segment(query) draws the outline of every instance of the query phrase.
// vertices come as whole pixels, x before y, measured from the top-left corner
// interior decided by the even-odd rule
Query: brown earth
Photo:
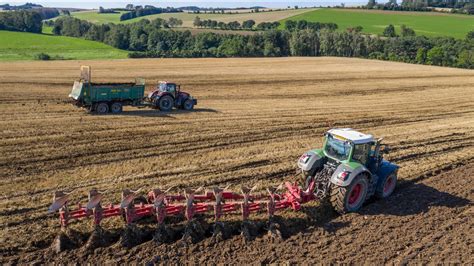
[[[237,263],[303,262],[403,263],[438,262],[473,262],[473,224],[472,220],[474,137],[474,71],[355,59],[331,58],[258,58],[254,59],[182,59],[0,63],[0,186],[1,190],[0,207],[0,262],[34,262],[107,261]],[[399,173],[400,185],[393,196],[387,200],[370,202],[358,214],[335,215],[326,205],[310,204],[300,213],[283,212],[280,218],[283,239],[271,240],[262,227],[256,240],[245,243],[235,228],[239,224],[235,222],[225,224],[230,231],[230,239],[215,243],[209,236],[195,244],[184,245],[181,240],[159,246],[152,242],[153,223],[145,221],[136,228],[145,232],[142,242],[128,250],[117,246],[119,235],[125,231],[119,218],[104,222],[103,227],[108,234],[106,247],[90,250],[79,247],[55,255],[49,247],[59,232],[57,217],[45,213],[56,189],[74,189],[73,202],[84,201],[90,188],[111,189],[104,202],[118,202],[120,189],[177,186],[177,188],[231,184],[236,191],[241,184],[266,186],[290,179],[298,156],[308,149],[320,146],[322,133],[330,127],[351,127],[383,137],[392,148],[389,158],[401,166]],[[127,108],[122,115],[96,116],[74,108],[65,101],[81,64],[92,65],[94,81],[126,82],[136,77],[146,77],[150,88],[159,80],[174,80],[200,100],[195,112],[160,113],[154,110]],[[85,240],[92,230],[88,222],[79,222],[71,225],[78,238]]]

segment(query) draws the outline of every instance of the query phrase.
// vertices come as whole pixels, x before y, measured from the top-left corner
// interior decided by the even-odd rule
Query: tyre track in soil
[[[173,142],[165,144],[159,144],[151,145],[145,142],[142,147],[135,144],[133,148],[120,147],[114,147],[114,145],[106,144],[105,146],[112,147],[107,150],[86,151],[82,154],[78,153],[46,158],[45,159],[35,158],[35,163],[40,164],[55,161],[56,164],[50,164],[49,167],[52,170],[73,168],[83,166],[99,164],[105,164],[116,161],[129,160],[141,158],[145,158],[149,156],[157,156],[175,153],[176,151],[187,152],[193,152],[204,149],[210,149],[241,144],[246,144],[265,140],[269,140],[291,136],[291,134],[295,129],[302,133],[309,132],[319,128],[312,125],[293,128],[286,128],[287,124],[280,128],[273,126],[271,129],[257,132],[249,136],[247,132],[243,131],[239,132],[242,136],[235,135],[236,141],[232,141],[232,137],[227,143],[219,144],[210,144],[199,147],[189,147],[194,140],[185,140],[178,142]],[[35,164],[31,165],[31,159],[23,161],[15,161],[14,163],[8,162],[9,166],[16,167],[29,164],[32,169],[38,168]],[[367,126],[359,121],[343,121],[343,124],[348,124],[357,125],[361,128]],[[107,154],[109,159],[111,153],[115,152],[119,154],[117,159],[110,159],[104,161],[102,155]],[[123,156],[127,154],[133,154],[132,151],[141,151],[144,155]],[[273,137],[264,137],[276,130],[280,134]],[[395,125],[395,122],[385,121],[377,121],[385,123],[383,125]],[[158,148],[164,152],[147,152],[147,149],[155,150]],[[200,139],[200,141],[215,139],[215,135],[208,138]],[[74,157],[75,163],[72,167],[69,162]],[[61,163],[60,159],[68,159],[61,165],[55,165]],[[96,162],[92,160],[96,155],[100,161]],[[85,160],[87,163],[82,164],[77,160]],[[395,121],[403,124],[411,121],[406,121]],[[48,168],[43,167],[41,171],[48,171]],[[374,122],[373,121],[362,121],[370,124]],[[260,136],[260,138],[254,139],[248,139],[252,137],[254,138]],[[4,166],[8,163],[2,163],[0,166]],[[422,119],[419,121],[425,121],[428,119]],[[246,138],[246,140],[241,140],[241,138]],[[166,149],[170,147],[174,149]],[[184,146],[184,148],[178,145]],[[82,159],[81,157],[87,157]]]
[[[0,103],[0,125],[4,130],[0,132],[0,152],[10,155],[0,158],[3,177],[0,186],[9,192],[3,195],[0,201],[0,220],[9,232],[5,239],[7,253],[14,256],[22,250],[27,253],[47,244],[56,232],[56,219],[40,211],[48,205],[52,192],[60,187],[67,189],[75,188],[79,194],[92,187],[111,188],[115,183],[122,187],[148,187],[152,184],[175,185],[179,188],[203,185],[209,186],[241,182],[277,184],[293,173],[295,156],[320,144],[319,136],[329,126],[349,126],[385,137],[394,150],[389,157],[402,165],[402,191],[408,182],[429,180],[438,173],[472,160],[473,135],[474,107],[472,95],[468,93],[474,82],[472,71],[427,67],[374,61],[319,58],[318,60],[297,59],[293,65],[297,72],[288,72],[287,64],[272,64],[271,70],[260,60],[236,60],[237,64],[231,68],[204,66],[196,61],[173,61],[165,66],[145,60],[120,62],[125,67],[129,64],[129,72],[119,78],[108,63],[96,62],[105,70],[95,73],[111,80],[128,80],[142,73],[154,81],[157,72],[188,86],[192,83],[192,93],[213,112],[179,113],[162,116],[139,116],[103,117],[87,115],[64,104],[54,104],[69,92],[69,80],[76,77],[76,68],[70,66],[70,62],[54,62],[50,64],[64,65],[66,74],[59,78],[45,70],[39,88],[29,81],[32,99],[48,94],[45,100],[30,108],[15,88],[21,89],[6,78],[0,78],[0,92],[7,101]],[[323,220],[317,220],[316,229],[322,222],[330,235],[352,226],[343,221],[331,223],[335,216],[323,216]],[[295,230],[288,237],[304,235],[308,228],[297,225],[305,220],[285,212],[289,219],[296,221]],[[190,129],[193,133],[174,139],[167,145],[161,145],[168,134],[176,134]],[[150,259],[154,256],[146,250],[146,243],[136,248],[143,258]],[[317,246],[321,248],[333,242],[323,233]],[[90,132],[92,146],[78,132]],[[186,62],[186,67],[168,71],[168,67]],[[130,252],[117,260],[138,258]],[[195,251],[180,249],[179,254],[195,255]],[[406,250],[399,259],[412,256],[413,251]],[[343,239],[341,246],[352,247],[349,239]],[[212,62],[221,66],[235,59]],[[354,107],[350,113],[346,109],[348,100]],[[156,167],[138,167],[145,161]],[[116,228],[122,227],[119,220],[111,223]],[[189,163],[173,154],[191,158]],[[70,255],[73,259],[82,255],[74,251]],[[82,231],[88,231],[88,226],[78,224]],[[432,246],[423,248],[427,252],[435,252]],[[300,253],[312,253],[303,246]],[[224,252],[224,259],[231,259],[229,252]],[[287,253],[279,260],[292,259]],[[177,162],[168,168],[165,161]],[[189,145],[195,146],[196,150],[186,150]],[[117,201],[117,194],[107,199]],[[362,228],[355,226],[354,230],[357,234]],[[36,66],[25,73],[34,73]],[[152,133],[157,130],[161,134],[157,137]],[[351,231],[346,231],[342,236],[351,235]],[[79,199],[84,195],[75,195],[74,200]],[[251,80],[262,80],[258,85]],[[362,72],[371,69],[371,75]],[[262,261],[272,261],[269,256]],[[98,151],[92,155],[92,148]],[[82,123],[69,123],[78,120]]]
[[[335,263],[387,263],[391,264],[424,263],[435,261],[439,263],[472,263],[473,252],[469,245],[473,243],[472,234],[474,223],[470,217],[474,211],[472,190],[469,179],[457,177],[461,175],[474,176],[474,160],[470,160],[440,174],[427,174],[417,177],[417,182],[409,181],[403,182],[389,199],[372,201],[365,205],[360,212],[343,215],[313,211],[307,211],[308,217],[296,218],[288,224],[289,228],[282,227],[282,231],[292,232],[281,241],[273,241],[262,235],[255,240],[245,243],[237,235],[218,243],[214,243],[209,239],[193,244],[183,246],[179,242],[158,246],[151,242],[145,242],[125,252],[120,251],[120,257],[112,254],[119,252],[115,246],[102,248],[93,253],[75,252],[68,252],[54,258],[55,262],[80,261],[112,262],[120,263],[125,261],[143,263],[152,261],[162,263],[227,263],[230,259],[234,263],[312,263],[316,262]],[[45,248],[28,254],[22,262],[32,262],[50,252]],[[463,234],[458,231],[459,226],[467,229]],[[461,237],[457,242],[443,241],[455,239]],[[442,251],[447,249],[452,251],[448,253]],[[322,214],[327,217],[317,217]]]

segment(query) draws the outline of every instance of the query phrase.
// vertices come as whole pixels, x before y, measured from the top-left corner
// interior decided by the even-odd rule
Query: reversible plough
[[[315,183],[311,182],[308,188],[304,190],[295,183],[285,182],[287,190],[285,193],[277,193],[282,189],[283,184],[277,187],[270,187],[266,189],[267,193],[251,194],[256,188],[241,187],[241,194],[217,187],[202,194],[197,194],[204,189],[184,189],[183,193],[174,195],[168,194],[170,190],[154,189],[147,193],[146,197],[140,196],[140,190],[134,191],[127,189],[123,190],[121,204],[111,204],[105,205],[101,202],[106,192],[93,189],[89,192],[88,201],[85,205],[79,203],[73,210],[68,203],[70,194],[62,191],[55,192],[53,202],[48,211],[53,212],[59,211],[59,219],[62,228],[66,230],[71,221],[84,218],[91,219],[95,229],[100,228],[101,222],[105,219],[122,216],[128,227],[145,217],[154,217],[159,229],[164,227],[165,217],[184,217],[190,225],[198,215],[211,215],[216,225],[222,225],[221,218],[227,214],[240,214],[243,224],[247,223],[251,213],[267,212],[270,222],[278,210],[290,208],[296,211],[300,210],[302,204],[317,199],[313,193]]]

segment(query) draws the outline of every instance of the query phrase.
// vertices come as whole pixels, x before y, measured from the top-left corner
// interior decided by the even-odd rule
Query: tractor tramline
[[[289,208],[297,212],[301,209],[301,205],[311,201],[329,199],[334,209],[339,213],[354,212],[359,210],[364,202],[373,195],[382,198],[390,196],[396,187],[398,166],[383,159],[383,153],[387,152],[388,148],[381,144],[381,139],[375,140],[371,135],[363,134],[351,129],[333,129],[326,132],[323,148],[308,151],[299,158],[298,165],[302,173],[302,184],[285,182],[286,192],[280,192],[284,184],[277,187],[270,187],[266,189],[267,193],[252,194],[256,188],[241,187],[241,192],[237,193],[216,187],[210,191],[198,194],[202,189],[184,189],[182,194],[169,194],[170,190],[154,189],[148,192],[146,197],[140,196],[139,191],[126,190],[122,191],[122,200],[120,204],[103,205],[102,200],[105,193],[93,188],[88,195],[89,201],[84,205],[79,204],[77,208],[70,210],[69,201],[69,194],[59,191],[55,193],[53,203],[49,208],[49,212],[59,211],[60,223],[63,228],[67,227],[70,221],[83,218],[92,219],[94,227],[99,227],[102,221],[106,219],[119,216],[123,217],[127,225],[131,225],[141,218],[153,216],[159,228],[163,228],[166,217],[184,217],[189,223],[198,215],[212,215],[216,224],[220,223],[223,216],[227,214],[240,214],[243,224],[248,221],[251,213],[267,212],[270,222],[277,211]]]

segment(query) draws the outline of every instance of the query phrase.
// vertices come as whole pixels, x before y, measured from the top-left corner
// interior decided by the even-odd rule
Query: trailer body
[[[145,87],[144,83],[118,83],[114,84],[110,83],[95,83],[76,81],[69,97],[73,99],[78,107],[84,107],[93,111],[96,109],[99,104],[104,103],[111,106],[115,103],[119,103],[123,106],[126,105],[130,105],[134,106],[143,105],[142,101],[145,93]]]
[[[197,100],[187,93],[180,90],[180,86],[174,83],[164,82],[160,82],[157,86],[155,90],[150,93],[148,97],[145,94],[145,83],[144,79],[137,78],[134,83],[93,83],[91,80],[91,68],[88,66],[82,66],[80,80],[75,81],[71,92],[69,96],[73,101],[74,105],[78,106],[99,114],[112,113],[122,113],[123,106],[150,107],[164,111],[170,111],[173,107],[190,111],[197,104]]]

